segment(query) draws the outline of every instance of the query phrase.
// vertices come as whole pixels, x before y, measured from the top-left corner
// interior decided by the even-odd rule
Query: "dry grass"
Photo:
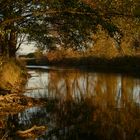
[[[26,77],[25,72],[21,67],[19,63],[14,61],[15,60],[3,60],[3,61],[1,60],[2,63],[0,73],[0,88],[2,89],[11,90],[15,90],[20,89],[20,86],[25,79],[26,79],[25,77],[25,75]]]

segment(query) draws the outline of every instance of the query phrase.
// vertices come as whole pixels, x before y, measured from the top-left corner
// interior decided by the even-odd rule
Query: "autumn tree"
[[[98,26],[100,25],[101,26],[103,30],[105,30],[108,35],[113,38],[117,45],[116,46],[117,49],[121,49],[120,45],[123,34],[124,35],[123,31],[117,22],[114,21],[114,18],[120,20],[119,18],[138,18],[139,20],[139,15],[140,15],[137,11],[138,3],[139,5],[138,0],[130,1],[132,0],[125,0],[127,1],[121,0],[115,1],[105,0],[99,1],[101,0],[78,0],[80,1],[74,0],[57,0],[55,1],[50,1],[47,3],[48,9],[52,11],[51,13],[46,13],[46,15],[39,21],[32,23],[32,26],[30,26],[30,36],[29,38],[36,41],[38,46],[45,47],[45,48],[54,49],[58,46],[61,46],[67,48],[80,49],[85,49],[90,46],[88,45],[94,43],[94,41],[92,37],[93,34],[96,34]]]
[[[35,0],[10,0],[4,1],[6,0],[1,0],[0,3],[0,51],[2,55],[6,55],[9,57],[15,57],[15,54],[17,50],[17,44],[18,34],[22,34],[22,33],[26,32],[26,27],[30,21],[32,21],[34,17],[35,17],[37,13],[36,12],[40,9],[37,4],[38,2]]]
[[[15,53],[19,47],[17,47],[17,43],[18,35],[23,33],[27,35],[29,39],[37,42],[38,46],[44,47],[52,49],[55,48],[56,44],[67,48],[72,47],[75,49],[87,48],[87,43],[91,41],[91,34],[95,33],[99,24],[116,42],[120,43],[120,39],[123,34],[117,24],[113,22],[112,17],[116,16],[135,17],[139,17],[139,0],[119,0],[115,1],[107,0],[51,0],[10,0],[4,1],[6,0],[1,0],[0,3],[0,52],[2,55],[6,55],[11,57],[15,57]]]

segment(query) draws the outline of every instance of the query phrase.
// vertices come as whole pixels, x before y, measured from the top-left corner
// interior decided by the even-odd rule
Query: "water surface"
[[[31,78],[28,81],[24,95],[35,98],[42,98],[46,100],[46,105],[42,107],[37,106],[28,109],[13,116],[9,116],[8,121],[10,126],[14,125],[17,127],[13,129],[13,133],[17,130],[24,130],[30,128],[34,125],[40,126],[41,125],[47,126],[47,130],[41,135],[37,138],[34,139],[39,140],[79,140],[94,139],[98,140],[102,139],[109,140],[129,140],[131,139],[136,140],[140,139],[140,79],[136,78],[126,75],[116,74],[102,73],[88,72],[75,69],[55,68],[43,67],[39,69],[30,69],[29,72],[31,74]],[[22,139],[17,137],[11,135],[11,138],[16,139]]]

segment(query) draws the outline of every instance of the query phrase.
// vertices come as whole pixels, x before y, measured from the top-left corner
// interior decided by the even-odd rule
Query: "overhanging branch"
[[[108,17],[117,16],[126,17],[133,18],[140,17],[140,16],[137,15],[137,16],[129,14],[126,15],[126,14],[114,12],[115,13],[107,13],[103,14],[105,13],[100,13],[95,10],[94,12],[83,12],[75,11],[65,10],[59,11],[61,10],[56,11],[58,10],[53,10],[47,11],[43,10],[45,11],[35,11],[29,14],[27,14],[24,16],[18,16],[14,18],[8,19],[6,19],[0,23],[0,26],[7,26],[8,24],[12,24],[12,23],[21,21],[28,18],[29,17],[36,17],[41,16],[46,14],[46,15],[50,14],[54,14],[67,13],[71,14],[84,15],[93,15],[91,16],[95,15],[93,16]],[[21,23],[28,21],[26,20]],[[30,20],[29,18],[28,20]]]

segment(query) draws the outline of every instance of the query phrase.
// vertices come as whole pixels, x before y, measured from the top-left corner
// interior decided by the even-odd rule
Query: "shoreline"
[[[3,66],[2,68],[3,68],[0,74],[1,74],[0,81],[2,81],[0,84],[0,117],[3,116],[11,114],[14,114],[19,112],[26,108],[31,107],[35,105],[41,105],[41,102],[38,100],[24,96],[23,94],[25,90],[25,86],[30,76],[27,72],[27,70],[25,66],[21,66],[20,62],[14,61],[12,61],[6,60],[6,62]]]
[[[91,72],[93,71],[97,72],[112,73],[118,73],[134,75],[140,76],[140,56],[126,56],[122,57],[118,57],[110,59],[104,58],[94,57],[90,57],[72,58],[65,58],[61,60],[54,60],[50,61],[46,59],[24,59],[27,65],[29,65],[34,66],[32,65],[41,66],[45,66],[65,68],[74,68],[82,70]]]

